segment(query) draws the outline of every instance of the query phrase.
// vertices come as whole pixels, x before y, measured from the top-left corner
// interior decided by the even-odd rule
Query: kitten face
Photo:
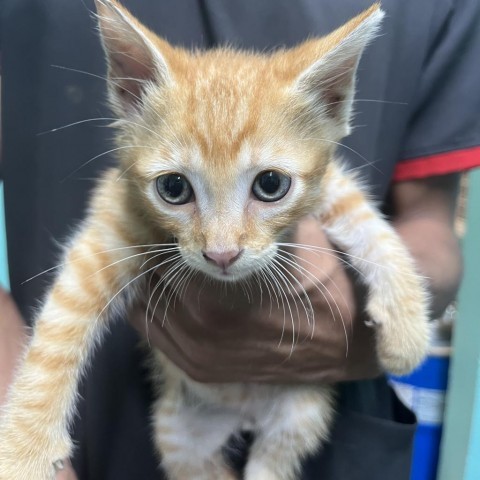
[[[163,91],[162,96],[166,109],[161,121],[152,119],[150,126],[162,138],[145,131],[143,143],[153,147],[127,162],[136,164],[130,171],[140,186],[140,192],[148,201],[148,215],[152,221],[164,225],[176,239],[186,261],[193,267],[221,280],[233,280],[244,277],[268,263],[276,251],[275,242],[282,233],[303,216],[314,211],[318,201],[321,175],[331,152],[330,146],[322,149],[314,148],[300,134],[286,117],[286,99],[267,100],[267,92],[260,91],[255,80],[241,89],[224,73],[226,78],[221,80],[232,87],[223,89],[223,94],[242,101],[220,102],[217,96],[204,97],[204,85],[183,85],[168,95]],[[255,95],[249,92],[257,85]],[[248,114],[255,111],[253,120]],[[161,126],[166,119],[168,127]]]
[[[374,7],[323,39],[308,41],[296,48],[267,55],[249,54],[225,49],[192,53],[173,47],[150,32],[114,1],[97,2],[100,27],[109,64],[110,100],[119,117],[120,134],[117,139],[120,148],[122,166],[133,192],[130,197],[141,205],[142,216],[152,225],[174,237],[185,260],[191,266],[221,280],[235,280],[246,276],[268,264],[276,252],[275,241],[304,215],[314,213],[321,199],[321,180],[337,142],[349,132],[355,69],[364,46],[374,34],[381,18],[378,7]]]

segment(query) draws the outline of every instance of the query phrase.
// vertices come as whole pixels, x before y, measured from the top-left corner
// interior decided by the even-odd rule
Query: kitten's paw
[[[14,452],[9,452],[4,456],[4,452],[0,451],[0,480],[54,480],[56,475],[55,462],[52,462],[47,456],[41,456],[34,452],[27,458],[23,455],[19,456],[14,454]]]
[[[0,465],[0,480],[24,480],[28,479],[35,480],[55,480],[55,470],[52,464],[46,468],[36,464],[20,465],[17,461],[16,463],[4,464]],[[4,461],[1,458],[0,461]]]
[[[20,434],[18,430],[8,429],[0,429],[0,480],[53,480],[55,477],[55,470],[54,463],[61,459],[68,458],[71,449],[69,440],[65,441],[59,441],[52,443],[47,443],[36,437],[34,433],[29,436]]]
[[[367,305],[367,311],[371,319],[370,324],[376,328],[376,341],[377,353],[380,364],[387,372],[398,375],[407,374],[420,365],[427,355],[429,343],[429,319],[426,299],[428,297],[421,286],[419,290],[409,295],[400,295],[398,299],[387,294],[383,296],[372,296]]]

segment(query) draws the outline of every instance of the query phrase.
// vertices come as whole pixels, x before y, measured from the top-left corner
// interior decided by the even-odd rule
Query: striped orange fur
[[[411,257],[393,230],[369,202],[357,181],[334,158],[335,143],[349,133],[355,71],[362,51],[377,32],[383,14],[377,3],[325,38],[309,40],[295,48],[265,55],[222,49],[193,53],[172,46],[146,29],[114,0],[96,0],[100,30],[109,65],[109,97],[117,117],[118,166],[105,173],[92,197],[87,217],[66,247],[62,265],[37,320],[34,333],[9,394],[0,421],[0,480],[50,480],[54,462],[68,457],[73,450],[67,430],[74,411],[77,384],[94,345],[99,341],[115,310],[127,310],[134,298],[145,294],[148,274],[161,266],[164,271],[159,290],[169,302],[166,286],[181,289],[184,272],[196,271],[214,280],[236,282],[260,272],[268,276],[263,287],[269,291],[283,285],[301,288],[285,264],[273,272],[282,237],[302,216],[315,215],[332,242],[346,252],[368,287],[367,310],[377,330],[377,355],[384,368],[395,373],[408,372],[422,360],[427,346],[427,297]],[[237,478],[224,461],[220,450],[228,438],[248,423],[256,435],[244,476],[248,480],[294,480],[303,458],[327,441],[334,408],[332,388],[326,386],[208,385],[193,381],[157,351],[154,355],[153,375],[164,387],[153,408],[155,443],[170,480]],[[285,297],[275,292],[278,303]],[[186,200],[176,203],[186,191]]]

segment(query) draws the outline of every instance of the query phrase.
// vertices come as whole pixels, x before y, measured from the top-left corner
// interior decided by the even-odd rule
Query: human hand
[[[243,290],[232,286],[220,287],[218,283],[205,282],[201,276],[195,276],[177,298],[171,300],[167,315],[164,314],[169,294],[168,289],[159,300],[153,319],[143,303],[131,314],[131,323],[155,347],[159,348],[175,364],[195,380],[205,382],[257,382],[290,383],[333,382],[373,377],[379,374],[374,345],[374,331],[366,326],[357,307],[356,290],[351,278],[336,254],[329,251],[319,252],[319,248],[332,249],[317,220],[307,217],[300,223],[292,242],[319,247],[315,250],[298,247],[289,251],[297,257],[288,257],[310,273],[303,275],[290,267],[283,286],[284,294],[273,293],[272,284],[263,283],[261,289],[254,280]],[[299,297],[292,291],[302,292],[302,287],[306,291],[315,312],[315,322],[309,321],[304,306],[309,307],[305,296]],[[149,305],[155,306],[162,288],[158,288]]]
[[[20,357],[22,351],[27,339],[25,328],[25,324],[14,302],[8,292],[0,287],[0,405],[3,403],[8,387],[12,380],[14,369]]]
[[[70,463],[71,462],[66,462],[61,470],[59,470],[56,474],[55,480],[77,480],[77,477]]]
[[[0,407],[5,400],[8,387],[13,378],[15,367],[20,358],[23,349],[28,339],[25,328],[25,324],[11,296],[4,290],[0,288]],[[55,480],[77,480],[77,477],[69,462],[65,462],[63,468],[57,472]]]

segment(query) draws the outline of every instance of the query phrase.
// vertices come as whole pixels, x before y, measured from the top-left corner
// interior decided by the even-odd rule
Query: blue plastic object
[[[391,377],[392,384],[402,401],[417,414],[418,427],[415,437],[413,458],[411,476],[411,480],[436,480],[445,404],[445,398],[448,380],[448,372],[450,360],[450,351],[448,347],[436,349],[426,360],[422,366],[410,375],[402,377]]]

